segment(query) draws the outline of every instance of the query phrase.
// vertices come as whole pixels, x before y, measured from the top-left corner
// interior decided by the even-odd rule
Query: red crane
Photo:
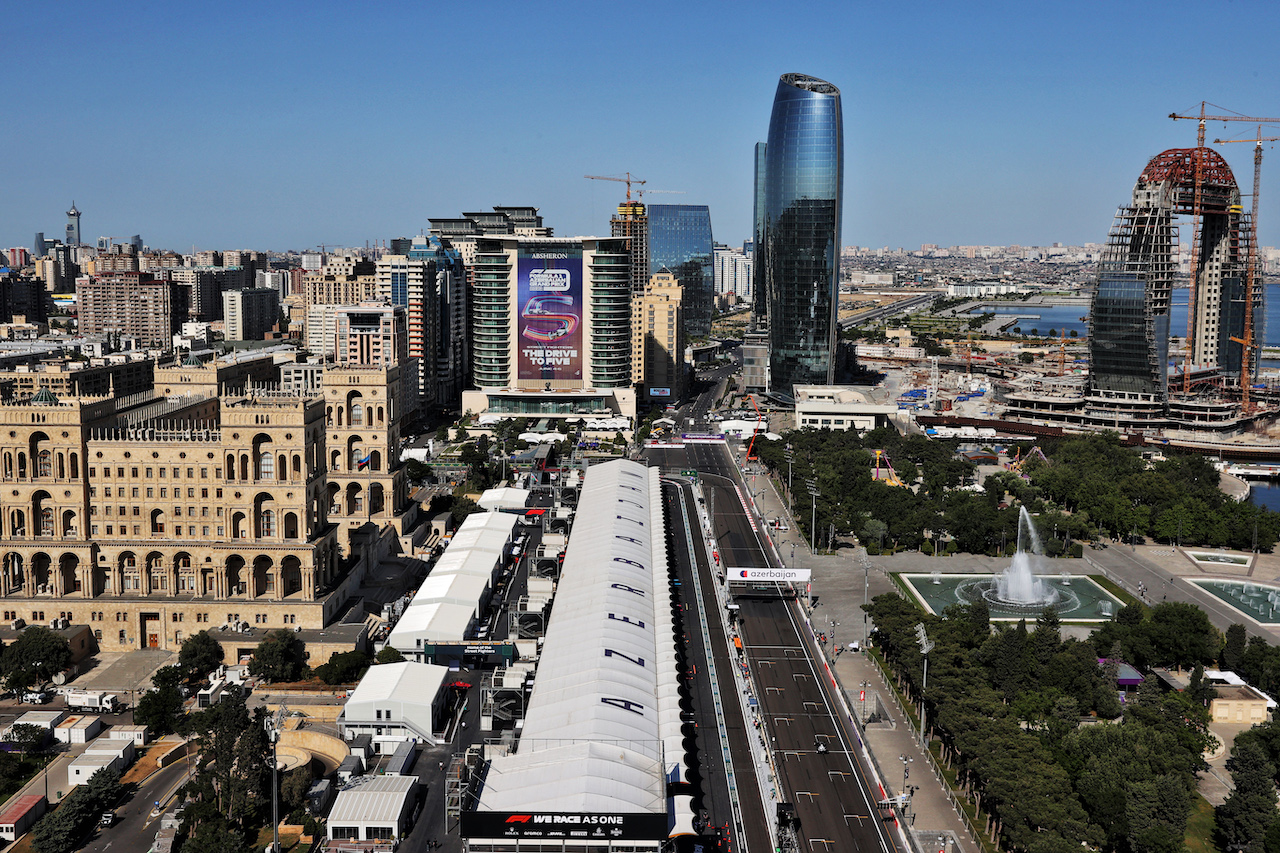
[[[1193,248],[1191,262],[1190,288],[1188,298],[1188,313],[1187,358],[1183,370],[1183,393],[1190,393],[1190,372],[1188,364],[1194,352],[1194,326],[1195,306],[1198,272],[1198,258],[1200,249],[1203,181],[1203,166],[1205,143],[1205,122],[1209,120],[1220,121],[1244,121],[1252,123],[1280,123],[1280,118],[1265,118],[1234,115],[1206,115],[1207,102],[1202,101],[1199,115],[1182,115],[1172,112],[1169,117],[1175,120],[1198,120],[1198,135],[1195,159],[1195,181],[1193,211]]]
[[[1254,163],[1254,177],[1248,258],[1246,272],[1244,338],[1231,337],[1232,341],[1242,344],[1242,363],[1240,380],[1242,389],[1242,409],[1246,415],[1251,411],[1250,395],[1251,371],[1251,352],[1255,349],[1253,312],[1258,243],[1258,225],[1261,165],[1262,161],[1262,143],[1280,141],[1280,137],[1261,137],[1262,128],[1259,124],[1255,140],[1244,139],[1232,140],[1214,139],[1215,144],[1234,142],[1255,142]]]

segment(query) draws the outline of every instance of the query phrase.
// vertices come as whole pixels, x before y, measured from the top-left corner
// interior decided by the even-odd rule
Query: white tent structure
[[[411,661],[426,662],[429,657],[427,648],[438,645],[457,645],[471,639],[478,625],[479,617],[488,603],[494,581],[502,569],[519,517],[509,513],[487,512],[469,514],[455,533],[444,553],[434,565],[429,576],[420,587],[389,635],[387,643]]]
[[[687,762],[682,739],[664,521],[658,470],[617,459],[588,469],[517,751],[492,759],[474,813],[464,813],[463,828],[471,851],[493,850],[512,841],[486,831],[509,814],[532,811],[571,814],[605,813],[621,816],[623,837],[638,850],[657,850],[681,822],[670,815],[666,783],[686,779]]]

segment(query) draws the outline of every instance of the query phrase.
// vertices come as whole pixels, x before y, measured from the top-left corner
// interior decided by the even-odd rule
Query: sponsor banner
[[[785,568],[732,568],[728,570],[728,579],[735,582],[756,581],[779,582],[809,582],[811,577],[811,571],[807,569]]]
[[[461,835],[467,838],[528,838],[626,840],[662,840],[668,837],[668,816],[664,813],[619,813],[503,812],[464,811],[461,816]]]
[[[654,397],[671,397],[671,388],[650,387],[649,392],[649,396]]]
[[[558,381],[583,380],[583,262],[581,245],[570,243],[520,244],[517,263],[519,326],[517,365],[518,379]]]
[[[682,434],[682,438],[685,442],[698,443],[707,443],[724,442],[726,437],[722,434]]]

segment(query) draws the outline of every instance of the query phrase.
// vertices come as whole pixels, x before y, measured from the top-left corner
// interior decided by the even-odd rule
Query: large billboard
[[[581,244],[536,243],[519,245],[518,256],[519,349],[517,360],[517,375],[520,380],[570,381],[583,379],[583,262]]]

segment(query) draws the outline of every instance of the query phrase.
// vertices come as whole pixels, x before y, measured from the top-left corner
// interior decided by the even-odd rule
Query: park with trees
[[[758,439],[754,449],[790,501],[794,521],[810,536],[811,515],[816,515],[817,546],[831,548],[840,535],[861,537],[871,552],[921,549],[932,554],[936,542],[949,553],[1010,554],[1016,546],[1019,507],[1024,506],[1032,514],[1047,556],[1079,555],[1090,541],[1134,537],[1181,545],[1271,551],[1280,535],[1280,514],[1229,498],[1219,489],[1219,474],[1202,455],[1166,451],[1167,458],[1151,463],[1136,449],[1123,446],[1113,432],[1040,441],[1046,460],[1027,459],[1018,472],[1005,470],[986,477],[981,491],[964,489],[974,481],[975,465],[955,453],[955,443],[880,428],[861,434],[810,429],[790,431],[777,440]],[[891,462],[905,487],[875,479],[876,449]],[[809,482],[816,486],[817,498],[810,497]]]
[[[932,750],[978,817],[979,828],[1004,849],[1051,853],[1089,848],[1122,853],[1180,853],[1197,796],[1197,774],[1206,768],[1202,755],[1215,741],[1207,726],[1212,688],[1203,680],[1203,667],[1217,662],[1224,649],[1223,639],[1200,609],[1184,603],[1164,603],[1153,608],[1131,603],[1086,640],[1063,638],[1057,612],[1047,607],[1033,624],[992,623],[985,603],[952,606],[940,617],[925,613],[905,598],[886,593],[867,607],[875,623],[876,652],[907,700],[923,708]],[[1120,703],[1115,680],[1120,659],[1148,666],[1177,666],[1194,672],[1189,690],[1166,691],[1152,675]],[[1278,818],[1273,790],[1266,810],[1244,801],[1237,809],[1252,830],[1271,831]],[[924,658],[917,643],[916,624],[922,624],[935,645],[930,653],[927,689],[923,689]],[[1276,753],[1259,748],[1267,762],[1250,753],[1235,763],[1274,773]]]

